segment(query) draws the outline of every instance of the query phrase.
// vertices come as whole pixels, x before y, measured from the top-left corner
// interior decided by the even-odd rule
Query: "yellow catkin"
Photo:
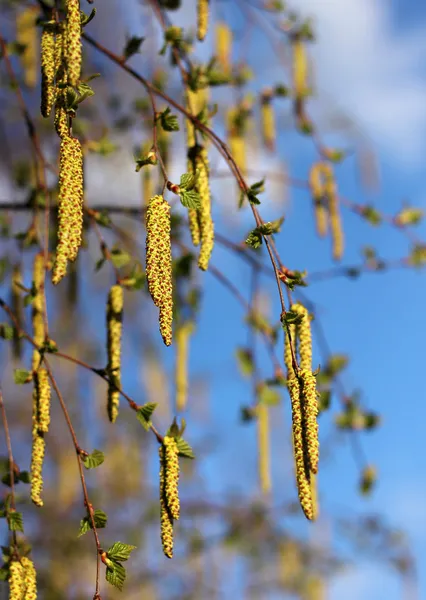
[[[34,375],[35,402],[36,402],[37,427],[38,431],[45,433],[49,431],[50,417],[51,393],[50,380],[47,371],[43,368],[39,368],[37,372]]]
[[[198,174],[196,188],[200,196],[201,200],[200,208],[198,212],[199,219],[200,237],[201,244],[198,265],[200,269],[207,270],[214,245],[214,225],[211,213],[211,198],[209,180],[209,166],[207,152],[204,148],[199,148],[195,160],[195,167]]]
[[[34,566],[33,561],[27,557],[23,557],[21,560],[21,563],[24,569],[25,595],[24,600],[36,600],[37,596],[37,577],[36,570]]]
[[[236,123],[237,113],[237,109],[230,109],[227,114],[227,140],[231,154],[242,173],[245,174],[247,168],[246,145],[242,129],[242,127],[238,127]]]
[[[80,79],[82,59],[81,30],[81,24],[79,0],[66,0],[66,8],[67,12],[66,21],[66,51],[67,71],[68,81],[69,85],[76,87]]]
[[[146,213],[146,273],[148,288],[155,305],[160,309],[159,319],[160,325],[160,331],[165,345],[169,346],[172,342],[173,298],[172,269],[170,207],[161,194],[151,198]]]
[[[45,27],[43,30],[41,40],[41,113],[44,118],[48,117],[54,104],[56,95],[55,80],[55,33],[53,27]]]
[[[258,449],[258,471],[261,490],[264,494],[268,494],[271,489],[271,477],[270,454],[270,442],[269,419],[269,410],[267,405],[263,403],[259,403],[257,406],[257,427]]]
[[[52,283],[57,285],[66,274],[68,260],[75,260],[82,240],[83,214],[83,159],[81,145],[77,138],[66,137],[61,139],[60,152],[59,193],[58,224],[58,242],[52,276]]]
[[[328,230],[328,217],[327,208],[325,205],[326,198],[322,173],[322,164],[318,162],[313,164],[310,170],[309,179],[309,183],[314,205],[316,228],[317,232],[320,237],[326,237]]]
[[[197,0],[197,36],[198,40],[202,41],[204,40],[208,30],[209,18],[209,0]]]
[[[20,562],[16,561],[12,561],[9,565],[9,575],[8,579],[9,587],[9,600],[24,600],[25,588],[25,571],[23,567]]]
[[[179,468],[178,449],[176,441],[173,437],[165,436],[163,441],[164,451],[164,493],[167,507],[173,520],[178,520],[180,515],[180,505],[178,489],[179,473]]]
[[[301,369],[305,369],[311,371],[312,367],[312,340],[310,318],[308,311],[302,304],[298,303],[291,306],[291,310],[301,316],[302,320],[297,326],[298,349],[300,358],[300,365]]]
[[[311,498],[312,498],[313,520],[315,520],[318,518],[319,510],[318,496],[317,483],[317,475],[311,472],[310,476]]]
[[[11,307],[14,314],[20,327],[23,327],[23,304],[19,284],[22,284],[22,280],[21,265],[14,265],[11,283]],[[13,357],[16,359],[21,359],[22,347],[21,338],[16,328],[14,328],[12,346]]]
[[[43,488],[43,480],[42,473],[45,451],[45,441],[43,435],[43,433],[38,431],[36,422],[34,425],[34,415],[33,418],[33,432],[32,447],[30,472],[31,476],[31,499],[36,506],[43,506],[43,502],[41,495]],[[36,407],[36,401],[34,400],[34,404]]]
[[[188,352],[190,336],[193,330],[193,324],[190,322],[186,322],[178,328],[175,335],[176,351],[175,376],[176,398],[176,408],[178,412],[185,410],[188,398]]]
[[[264,144],[269,151],[274,151],[276,140],[276,131],[275,116],[272,104],[272,90],[267,90],[262,94],[261,103],[261,130]]]
[[[289,337],[287,330],[285,333],[285,349],[284,354],[285,364],[287,371],[287,375],[289,378],[295,375],[294,372],[292,360],[292,354],[291,345],[292,343],[294,352],[296,352],[296,329],[295,325],[289,325],[288,328],[290,335]],[[291,344],[290,341],[290,336],[291,338]]]
[[[29,87],[35,87],[37,83],[37,51],[38,37],[36,23],[38,12],[34,7],[29,7],[24,9],[17,15],[16,24],[16,40],[18,44],[22,45],[23,50],[20,56],[20,61],[22,65],[24,73],[24,82]]]
[[[318,402],[316,388],[316,380],[310,369],[299,369],[299,381],[302,406],[305,450],[308,463],[310,469],[315,475],[318,471],[319,452],[318,429],[318,424],[317,420],[318,412]]]
[[[224,75],[228,75],[230,73],[231,65],[230,58],[231,60],[232,37],[232,33],[230,29],[227,24],[223,22],[219,22],[216,26],[216,55],[219,63],[223,71]]]
[[[152,172],[151,168],[148,166],[143,169],[142,178],[142,206],[145,208],[148,204],[149,200],[154,194],[154,189]]]
[[[293,48],[293,85],[295,96],[301,98],[306,95],[308,88],[308,64],[305,43],[301,40],[299,36],[295,36],[292,46]]]
[[[54,123],[57,134],[61,138],[69,138],[69,128],[67,108],[67,96],[66,91],[67,77],[67,73],[65,57],[65,33],[62,31],[57,31],[55,39],[55,83],[56,93],[55,116]]]
[[[304,580],[304,587],[301,596],[301,600],[326,600],[327,595],[326,592],[326,588],[324,580],[322,576],[318,574],[313,574]]]
[[[173,556],[173,519],[168,508],[165,495],[165,467],[166,463],[165,458],[165,449],[164,445],[159,446],[160,470],[159,476],[160,482],[160,508],[161,530],[161,539],[164,555],[171,559]]]
[[[288,388],[291,401],[292,410],[293,445],[297,485],[299,498],[302,509],[307,519],[314,520],[314,508],[312,502],[311,486],[310,481],[311,474],[307,466],[305,456],[305,447],[303,431],[303,420],[299,381],[296,377],[292,376],[287,381]]]
[[[32,318],[33,338],[37,346],[42,346],[45,339],[45,331],[43,314],[44,306],[44,258],[42,254],[37,254],[34,259],[33,266],[33,284],[35,291],[35,295],[32,304]],[[33,351],[32,365],[32,369],[35,370],[38,368],[40,361],[40,354],[37,349]]]
[[[282,585],[288,589],[293,589],[296,582],[298,582],[303,571],[304,559],[300,545],[294,540],[287,538],[281,543],[279,548],[280,560],[280,581]]]
[[[118,412],[120,393],[113,384],[114,381],[121,388],[121,345],[122,323],[123,299],[123,288],[119,285],[115,285],[111,287],[108,297],[107,310],[107,349],[108,359],[107,372],[109,377],[112,381],[108,387],[107,411],[110,422],[115,422]]]
[[[331,168],[330,166],[326,177],[325,190],[328,202],[329,220],[333,246],[333,258],[337,261],[341,260],[344,250],[344,239],[340,213],[340,206],[335,179]]]

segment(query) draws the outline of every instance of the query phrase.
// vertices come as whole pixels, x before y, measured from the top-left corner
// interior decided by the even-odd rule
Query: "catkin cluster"
[[[146,213],[146,275],[149,291],[154,303],[159,309],[160,332],[164,342],[167,346],[171,345],[172,341],[173,299],[171,242],[170,207],[161,194],[151,198]]]
[[[31,476],[31,500],[38,506],[43,506],[43,501],[41,497],[43,486],[43,480],[42,473],[45,451],[45,442],[44,435],[48,432],[50,421],[51,387],[47,371],[43,368],[39,367],[33,376],[34,383],[33,396],[32,435]]]
[[[43,255],[40,253],[35,256],[33,264],[33,284],[35,292],[34,298],[32,304],[32,318],[33,338],[37,346],[42,346],[45,339],[45,329],[43,316],[44,304],[44,270],[45,268]],[[37,370],[40,363],[40,354],[38,350],[33,350],[32,367],[33,371]]]
[[[209,20],[209,0],[197,0],[197,38],[201,41],[203,41],[207,33]]]
[[[54,104],[56,96],[55,78],[56,72],[56,65],[55,58],[56,54],[55,49],[55,30],[51,27],[46,26],[43,30],[41,38],[41,105],[40,107],[42,116],[46,118],[50,115],[51,110]]]
[[[261,100],[261,127],[264,144],[269,151],[274,151],[276,140],[276,131],[275,116],[272,103],[273,95],[272,90],[265,90],[262,95]]]
[[[164,554],[170,559],[173,555],[173,521],[179,519],[180,513],[180,506],[178,490],[179,471],[178,448],[175,438],[169,436],[165,436],[162,444],[159,449],[160,463],[160,498],[161,520],[161,537]]]
[[[333,247],[333,257],[336,261],[341,259],[344,251],[344,239],[340,213],[340,209],[336,183],[332,167],[329,163],[323,162],[317,162],[311,167],[309,181],[311,192],[313,198],[317,231],[319,236],[323,237],[327,235],[328,227],[330,227]]]
[[[58,240],[55,263],[53,269],[52,282],[57,285],[66,274],[68,260],[72,261],[76,259],[82,239],[83,215],[83,158],[81,145],[78,139],[66,136],[61,139],[60,152],[59,191],[58,228]]]
[[[193,330],[193,324],[189,321],[178,327],[175,335],[176,351],[175,377],[176,399],[176,407],[177,411],[182,411],[186,408],[188,396],[188,349],[190,336]]]
[[[108,386],[107,413],[110,421],[114,423],[118,415],[120,393],[115,386],[121,387],[121,345],[122,323],[123,299],[123,288],[119,285],[115,285],[111,287],[108,297],[107,308],[107,350],[108,358],[107,371],[110,382]]]
[[[196,189],[200,196],[201,201],[198,213],[198,218],[200,234],[200,240],[201,244],[198,265],[200,269],[207,270],[214,245],[214,225],[211,213],[211,198],[209,180],[209,165],[207,152],[205,148],[198,146],[195,150],[194,166],[197,174]]]
[[[315,476],[318,471],[319,452],[318,429],[317,417],[318,413],[318,404],[316,388],[316,379],[312,372],[312,344],[309,313],[301,304],[295,304],[290,309],[301,317],[301,321],[296,325],[292,324],[288,327],[292,343],[286,334],[284,358],[287,370],[287,382],[292,408],[292,418],[293,442],[296,476],[300,503],[307,518],[311,520],[316,519],[317,509],[317,504],[315,482]],[[298,352],[300,368],[295,373],[291,343],[292,344],[296,361]]]
[[[37,596],[37,592],[36,571],[33,562],[28,557],[24,557],[19,561],[12,561],[9,565],[9,600],[36,600]]]

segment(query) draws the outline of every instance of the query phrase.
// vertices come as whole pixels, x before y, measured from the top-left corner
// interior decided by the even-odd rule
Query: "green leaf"
[[[96,262],[95,266],[95,270],[96,272],[100,270],[105,263],[106,261],[107,260],[103,257],[102,257]]]
[[[121,591],[122,591],[123,587],[126,577],[126,571],[124,567],[120,563],[112,562],[112,566],[107,566],[106,571],[106,581]]]
[[[157,406],[157,403],[146,403],[137,410],[136,414],[137,418],[147,432],[149,430],[152,424],[151,417]]]
[[[107,523],[108,518],[106,514],[101,510],[95,509],[93,517],[94,519],[95,525],[97,529],[105,528]],[[92,524],[91,519],[89,515],[85,516],[80,522],[80,528],[78,533],[78,537],[80,537],[92,528]]]
[[[179,452],[179,456],[185,457],[186,458],[195,459],[195,456],[191,447],[182,437],[177,437],[176,440],[177,445]]]
[[[120,542],[115,542],[107,551],[107,555],[111,560],[120,562],[128,560],[132,551],[137,548],[136,546],[130,545]]]
[[[359,486],[360,491],[362,495],[369,495],[372,491],[377,480],[377,473],[376,469],[373,465],[369,465],[362,470]]]
[[[138,53],[143,42],[145,38],[143,37],[131,36],[127,41],[123,53],[125,60],[129,59],[132,56]]]
[[[24,532],[23,523],[23,518],[22,513],[18,512],[11,511],[8,515],[8,526],[10,531],[17,531]]]
[[[31,482],[31,477],[29,472],[27,471],[21,471],[19,474],[19,481],[23,482],[21,483],[30,484]]]
[[[271,222],[266,222],[263,224],[258,228],[260,232],[264,235],[271,235],[279,232],[282,224],[284,221],[284,217],[282,217],[278,219]]]
[[[143,289],[146,280],[146,276],[140,264],[136,263],[133,267],[131,272],[129,276],[121,280],[121,284],[125,287],[132,290],[138,290]]]
[[[104,453],[99,450],[95,449],[94,450],[91,454],[90,454],[81,458],[84,465],[87,469],[90,469],[95,468],[101,465],[104,461]]]
[[[284,280],[285,285],[292,291],[297,286],[303,287],[307,287],[307,283],[304,279],[308,273],[305,271],[302,272],[298,271],[294,271],[286,274]]]
[[[249,234],[245,241],[246,244],[254,249],[258,248],[262,245],[263,241],[263,237],[259,229],[260,228],[254,228]]]
[[[178,121],[177,116],[172,113],[168,106],[160,115],[160,122],[163,129],[168,132],[179,131],[179,125]]]
[[[10,340],[13,339],[14,335],[14,328],[8,324],[6,323],[0,323],[0,337],[6,340]]]
[[[330,377],[334,377],[336,375],[346,367],[349,361],[348,357],[345,355],[339,354],[335,354],[330,356],[324,370]]]
[[[268,405],[278,405],[281,401],[281,396],[278,390],[271,388],[264,384],[260,384],[258,391],[259,397],[259,402]]]
[[[253,421],[255,418],[255,412],[251,406],[242,406],[240,410],[240,416],[243,423],[247,423]]]
[[[373,207],[368,205],[363,207],[362,206],[360,213],[368,222],[374,226],[376,226],[380,225],[382,221],[382,217],[381,214]]]
[[[110,255],[111,253],[111,260],[114,266],[118,269],[128,264],[131,258],[129,254],[116,246],[111,249]]]
[[[424,266],[426,263],[426,245],[418,244],[413,247],[409,260],[409,261],[413,266],[420,267]]]
[[[9,575],[9,571],[7,567],[1,567],[0,570],[0,581],[5,581],[8,579]]]
[[[194,190],[184,190],[179,194],[182,205],[187,208],[194,209],[199,209],[201,204],[201,199],[199,193]]]
[[[405,226],[418,224],[422,220],[424,216],[424,211],[418,208],[410,207],[406,207],[398,213],[395,218],[395,222],[400,226]]]
[[[181,175],[179,187],[180,187],[181,191],[192,190],[194,187],[196,182],[196,178],[193,173],[185,173]]]
[[[282,315],[281,320],[283,327],[285,327],[285,324],[290,325],[297,325],[301,323],[303,319],[303,315],[301,315],[298,313],[290,310],[285,313],[285,315]]]
[[[28,383],[32,381],[32,372],[24,369],[15,369],[14,372],[14,383],[20,385]]]
[[[94,8],[90,11],[92,12],[88,15],[87,15],[82,11],[80,11],[81,25],[83,27],[85,26],[92,21],[96,14],[96,8]]]
[[[253,356],[252,351],[248,348],[244,348],[240,347],[236,349],[236,355],[238,363],[239,368],[242,374],[246,376],[251,376],[253,373]]]
[[[151,151],[141,157],[137,159],[135,159],[136,163],[136,167],[135,171],[138,172],[140,171],[142,167],[149,165],[153,166],[157,164],[158,160],[155,152],[151,150]]]

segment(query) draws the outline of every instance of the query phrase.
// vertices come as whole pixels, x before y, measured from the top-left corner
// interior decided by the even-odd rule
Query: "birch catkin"
[[[209,0],[197,0],[197,36],[198,40],[203,41],[207,33],[209,20]]]
[[[16,23],[16,42],[21,45],[23,49],[19,56],[23,68],[24,76],[24,81],[27,86],[32,88],[36,86],[37,82],[37,49],[38,37],[36,25],[37,13],[36,7],[24,8],[17,16]]]
[[[269,410],[267,405],[261,402],[257,406],[257,426],[258,448],[258,467],[260,486],[261,490],[264,494],[268,494],[271,489],[270,455],[270,442],[269,419]]]
[[[46,26],[43,30],[41,40],[41,113],[44,118],[48,117],[55,101],[56,92],[55,85],[55,33],[53,28]]]
[[[207,270],[214,245],[214,225],[211,214],[211,198],[209,180],[209,168],[207,152],[205,148],[199,147],[195,159],[195,167],[198,175],[197,179],[196,188],[200,196],[201,200],[200,208],[198,212],[199,218],[200,237],[201,243],[200,253],[198,263],[199,268],[203,270]]]
[[[20,562],[16,561],[12,561],[9,565],[9,575],[8,579],[9,587],[9,600],[23,600],[25,591],[25,571],[23,567]]]
[[[176,408],[178,412],[185,410],[187,404],[188,394],[188,355],[189,339],[193,329],[193,325],[190,321],[180,326],[177,330],[175,335],[176,349],[175,379],[176,395]]]
[[[34,298],[32,304],[32,318],[33,338],[37,346],[42,346],[45,339],[45,330],[43,314],[44,306],[44,271],[45,267],[44,262],[44,258],[42,254],[37,254],[34,259],[33,266],[33,284],[35,291]],[[32,367],[33,371],[38,369],[40,361],[40,354],[38,350],[33,350]]]
[[[14,266],[11,282],[11,307],[20,328],[23,326],[23,304],[21,294],[21,289],[19,284],[22,284],[22,278],[21,267],[19,264]],[[22,352],[22,346],[20,334],[17,328],[14,328],[12,344],[13,357],[20,360]]]
[[[221,22],[216,24],[216,53],[218,61],[225,75],[228,75],[230,71],[230,64],[232,41],[232,33],[230,29],[226,23]]]
[[[337,192],[337,188],[333,172],[330,165],[326,175],[325,190],[328,202],[328,206],[330,225],[333,247],[333,258],[337,261],[342,259],[344,248],[344,242],[343,231],[341,222],[339,200]]]
[[[149,292],[155,304],[160,310],[159,318],[161,334],[164,342],[167,346],[171,345],[172,341],[173,299],[172,270],[170,206],[160,194],[150,199],[146,215],[146,274]]]
[[[273,95],[272,90],[265,90],[262,95],[261,100],[261,127],[264,144],[268,150],[273,151],[275,147],[276,133],[275,117],[272,103]]]
[[[163,454],[165,463],[164,468],[164,490],[167,507],[173,520],[178,520],[180,515],[180,505],[178,489],[179,473],[179,468],[178,449],[176,441],[173,437],[165,436],[163,441],[164,449],[164,454]]]
[[[302,98],[306,95],[308,88],[308,64],[305,45],[299,35],[294,36],[292,45],[293,49],[293,85],[295,96],[298,98]]]
[[[68,82],[71,86],[76,87],[80,79],[82,59],[81,30],[81,24],[79,0],[66,0],[66,9],[67,13],[66,20],[66,55]]]
[[[30,472],[31,474],[31,499],[36,506],[43,506],[43,502],[41,495],[43,488],[43,480],[42,473],[45,451],[45,441],[43,435],[43,433],[38,431],[37,425],[35,422],[34,413],[37,409],[37,404],[36,399],[33,399],[33,432],[31,462]]]
[[[65,137],[61,139],[60,152],[59,195],[58,222],[58,242],[52,276],[52,283],[57,285],[66,274],[68,260],[75,260],[82,240],[83,214],[83,159],[81,145],[78,139],[70,137]]]
[[[311,166],[309,177],[309,183],[312,196],[314,203],[314,208],[317,232],[320,237],[326,237],[328,230],[328,215],[327,208],[324,203],[326,198],[325,189],[322,172],[322,163],[318,162]]]
[[[159,447],[160,467],[159,479],[160,481],[160,508],[161,530],[161,538],[164,555],[171,559],[173,556],[173,519],[168,508],[165,493],[165,471],[166,467],[165,448],[163,444]]]
[[[37,427],[38,431],[44,433],[48,432],[50,423],[51,388],[50,386],[50,382],[47,371],[43,368],[39,368],[37,372],[34,375],[34,380],[35,398],[36,406],[35,410],[36,414]]]
[[[114,423],[118,415],[120,392],[116,389],[116,385],[121,388],[121,346],[122,324],[123,298],[123,288],[119,285],[115,285],[110,288],[107,306],[107,350],[108,358],[107,371],[110,382],[108,386],[107,409],[109,420]]]
[[[37,577],[36,570],[34,566],[33,561],[27,557],[23,557],[21,560],[21,564],[24,570],[24,577],[25,593],[24,600],[36,600],[37,596]]]

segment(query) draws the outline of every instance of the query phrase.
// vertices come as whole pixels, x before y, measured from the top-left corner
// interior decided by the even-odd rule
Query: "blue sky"
[[[356,492],[357,475],[348,443],[340,446],[321,474],[320,485],[323,507],[319,530],[346,507],[351,512],[383,512],[391,524],[408,532],[418,562],[421,596],[426,596],[426,480],[424,466],[423,432],[426,415],[423,379],[426,287],[423,273],[402,270],[366,275],[355,281],[339,279],[313,284],[308,290],[309,299],[315,302],[332,350],[350,354],[352,360],[343,380],[348,391],[360,388],[365,405],[384,415],[382,428],[361,440],[368,457],[379,469],[379,484],[371,500],[360,499]],[[319,3],[314,0],[300,0],[300,9],[315,16],[318,39],[312,50],[318,99],[312,110],[324,127],[337,109],[354,123],[351,139],[362,140],[376,153],[381,185],[378,193],[366,192],[360,185],[353,159],[338,169],[340,193],[357,202],[373,202],[378,210],[394,215],[405,201],[426,209],[424,178],[426,147],[426,12],[419,2],[389,4],[383,0],[333,0]],[[246,342],[240,308],[207,273],[205,280],[204,317],[195,339],[191,365],[194,373],[215,372],[209,380],[209,409],[218,422],[226,403],[228,418],[223,427],[231,434],[237,426],[239,406],[249,392],[249,386],[234,375],[233,344]],[[286,212],[287,219],[277,245],[288,265],[314,272],[331,266],[329,243],[312,239],[313,224],[308,195],[291,189],[286,200],[272,187],[268,187],[261,213],[269,220]],[[330,583],[329,596],[331,600],[385,597],[392,600],[402,597],[394,574],[368,559]],[[254,429],[239,429],[239,440],[252,450],[252,461],[233,451],[232,440],[207,464],[206,474],[212,493],[219,495],[232,484],[252,490],[255,484]],[[373,244],[383,258],[397,258],[409,253],[409,245],[404,237],[386,224],[375,230],[344,209],[347,250],[343,265],[360,261],[360,247]],[[309,141],[284,132],[279,146],[280,158],[290,172],[304,178],[314,156]],[[248,275],[230,255],[218,247],[212,260],[233,280],[243,285]],[[277,410],[274,440],[279,448],[283,437],[289,435],[288,407]],[[139,2],[129,3],[124,29],[133,34],[140,33]],[[248,213],[234,219],[232,231],[224,225],[222,229],[239,241],[252,223]],[[261,68],[268,44],[263,35],[255,35],[250,56]],[[275,465],[274,500],[279,501],[281,490],[288,489],[289,463],[283,475],[280,464]],[[214,188],[217,211],[223,224],[224,203],[229,201],[229,181]],[[261,171],[267,172],[282,165],[257,149],[253,152]],[[281,68],[264,66],[260,84],[278,81],[282,74]],[[245,471],[246,476],[236,480],[223,473],[223,463]],[[193,14],[190,2],[186,13],[169,13],[180,22],[187,23]],[[278,304],[272,287],[271,315],[278,316]],[[128,198],[139,184],[127,180]],[[348,143],[348,138],[329,137],[329,143]],[[210,353],[208,367],[201,356],[207,345]],[[420,237],[426,237],[426,227],[422,224],[416,230]],[[229,10],[226,4],[218,3],[223,16]],[[177,163],[174,172],[182,172],[182,164]],[[269,367],[264,362],[265,376]]]

